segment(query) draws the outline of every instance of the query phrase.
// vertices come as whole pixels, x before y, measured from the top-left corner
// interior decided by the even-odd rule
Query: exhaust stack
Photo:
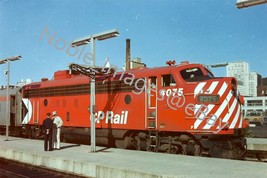
[[[126,39],[126,65],[125,70],[129,70],[130,68],[130,39]]]

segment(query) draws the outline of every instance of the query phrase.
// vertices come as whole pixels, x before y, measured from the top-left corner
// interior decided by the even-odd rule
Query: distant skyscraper
[[[238,83],[238,90],[242,96],[251,96],[255,97],[258,95],[257,88],[262,83],[261,80],[261,76],[255,72],[250,72],[249,69],[249,64],[246,62],[229,62],[226,68],[226,75],[229,77],[234,77],[237,79]]]
[[[263,78],[262,77],[259,83],[261,84],[258,84],[258,96],[267,96],[267,77]]]
[[[258,80],[259,75],[255,72],[250,72],[249,75],[249,95],[247,96],[257,96],[257,92]]]
[[[245,96],[244,99],[244,105],[242,106],[243,114],[244,115],[245,115],[249,112],[256,112],[254,111],[264,112],[267,117],[267,107],[266,109],[267,103],[267,78],[263,78],[256,72],[250,72],[249,69],[249,64],[246,62],[232,62],[227,64],[226,71],[226,75],[229,77],[234,77],[237,79],[238,83],[238,91],[239,91],[241,95]]]
[[[235,77],[237,79],[238,83],[238,91],[239,91],[241,95],[245,96],[249,96],[249,64],[246,62],[229,62],[226,68],[226,75],[229,77]]]

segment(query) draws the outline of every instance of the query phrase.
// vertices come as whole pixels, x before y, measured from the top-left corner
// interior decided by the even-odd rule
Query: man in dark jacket
[[[52,131],[53,121],[50,117],[51,114],[49,113],[48,112],[46,118],[43,122],[42,129],[43,127],[44,135],[44,150],[47,151],[48,149],[49,146],[49,151],[52,151],[53,150],[52,143]]]

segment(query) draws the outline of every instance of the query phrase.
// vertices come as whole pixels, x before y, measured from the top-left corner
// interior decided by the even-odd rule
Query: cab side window
[[[150,81],[151,88],[156,88],[157,84],[157,80],[156,82],[157,77],[149,77]]]
[[[163,87],[170,86],[176,86],[176,82],[171,74],[166,74],[168,75],[162,75],[161,77],[161,81],[163,82],[161,82]]]

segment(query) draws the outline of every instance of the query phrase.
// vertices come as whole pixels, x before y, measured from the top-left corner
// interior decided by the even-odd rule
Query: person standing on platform
[[[60,148],[60,133],[61,127],[63,124],[63,123],[62,119],[58,116],[56,111],[53,111],[53,122],[56,126],[57,130],[56,128],[56,142],[54,144],[54,149],[55,149],[59,150]]]
[[[53,121],[55,119],[52,119],[52,125],[53,125],[52,128],[52,141],[53,149],[56,149],[57,137],[57,126]]]
[[[53,122],[51,118],[50,117],[51,114],[49,113],[46,114],[46,119],[43,120],[42,129],[43,127],[44,135],[44,150],[47,151],[47,150],[51,151],[53,150],[52,145],[52,130]]]

